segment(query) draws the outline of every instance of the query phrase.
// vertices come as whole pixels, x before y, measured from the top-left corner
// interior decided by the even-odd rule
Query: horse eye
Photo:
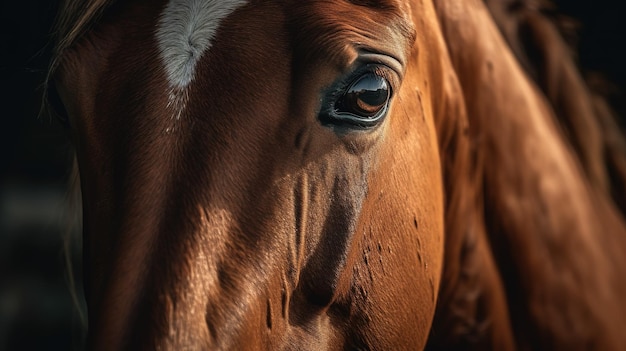
[[[389,71],[385,66],[371,64],[338,81],[326,91],[318,117],[322,125],[329,127],[340,133],[345,133],[355,130],[370,130],[381,124],[387,114],[393,93],[390,81],[386,78],[384,72]]]
[[[385,111],[390,98],[390,91],[389,84],[385,78],[370,72],[368,72],[357,78],[348,88],[340,99],[335,103],[335,110],[337,114],[349,114],[366,121],[371,121],[379,118],[381,113]]]
[[[68,113],[59,95],[54,83],[51,83],[47,91],[47,101],[51,110],[53,114],[63,127],[69,127],[69,118]]]

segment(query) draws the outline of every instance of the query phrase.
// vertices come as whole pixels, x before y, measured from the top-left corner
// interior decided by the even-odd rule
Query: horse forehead
[[[415,40],[415,30],[408,1],[396,0],[352,0],[350,1],[303,1],[295,4],[289,10],[290,20],[290,28],[297,47],[312,52],[318,52],[330,58],[349,47],[353,49],[363,49],[393,56],[403,56]]]
[[[165,67],[170,85],[177,88],[184,88],[192,81],[197,64],[204,53],[211,48],[221,22],[238,8],[246,4],[247,0],[169,0],[161,13],[156,33],[157,40],[161,58]]]
[[[186,88],[193,80],[197,65],[204,53],[210,49],[215,39],[221,23],[236,10],[251,1],[245,0],[169,0],[161,12],[156,32],[156,37],[161,58],[171,88]],[[358,30],[364,37],[383,36],[382,32],[390,30],[388,26],[390,14],[397,19],[408,12],[406,1],[396,0],[353,0],[348,3],[311,0],[307,1],[297,0],[286,11],[290,17],[306,17],[304,18],[291,18],[291,23],[295,22],[306,27],[304,31],[317,38],[298,38],[314,45],[329,37],[323,34],[343,32],[347,29],[361,26],[367,30]],[[359,12],[369,14],[367,22],[358,16]],[[413,36],[410,29],[400,33],[407,37]],[[306,11],[291,11],[297,8],[306,9]],[[337,45],[337,51],[341,51],[341,45]],[[327,40],[326,44],[317,46],[330,46]],[[345,11],[348,6],[351,11]],[[352,40],[360,41],[358,37]]]

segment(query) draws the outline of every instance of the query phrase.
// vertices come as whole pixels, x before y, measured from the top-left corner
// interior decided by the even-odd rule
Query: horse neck
[[[626,189],[623,185],[626,180],[626,142],[612,110],[600,92],[603,82],[597,82],[596,86],[589,85],[581,75],[573,58],[572,50],[563,39],[563,36],[575,37],[571,20],[551,17],[547,3],[539,7],[526,0],[515,10],[507,10],[504,2],[489,0],[486,3],[496,24],[524,70],[545,96],[555,113],[555,120],[564,137],[575,153],[589,183],[599,191],[610,194],[624,216],[626,212]]]
[[[623,307],[614,306],[626,292],[622,277],[626,274],[626,231],[623,219],[606,190],[608,177],[598,160],[603,148],[601,129],[591,129],[595,136],[589,142],[580,137],[581,154],[564,135],[555,115],[561,110],[551,105],[551,101],[573,101],[589,99],[577,89],[555,92],[553,100],[546,98],[524,71],[503,39],[482,2],[440,2],[436,4],[449,52],[462,92],[464,109],[456,114],[467,113],[470,140],[467,145],[470,151],[451,161],[460,164],[447,182],[448,210],[465,217],[455,219],[448,212],[447,225],[446,267],[440,303],[450,302],[454,316],[437,316],[435,323],[454,323],[464,319],[471,325],[460,333],[512,348],[514,343],[535,348],[579,348],[592,343],[605,349],[617,349],[626,340],[620,331],[626,324]],[[570,111],[580,119],[573,123],[578,132],[588,125],[599,126],[594,114],[582,116]],[[505,325],[511,324],[514,340],[507,340],[506,327],[501,327],[504,337],[498,337],[498,319]],[[459,195],[463,190],[450,184],[463,184],[474,189],[470,197]],[[486,319],[495,320],[492,327],[477,328]],[[473,223],[465,230],[459,229],[455,221]],[[486,306],[480,306],[490,296],[498,297]],[[469,292],[475,292],[477,297],[467,298]],[[585,143],[596,143],[589,150]],[[444,166],[448,154],[442,154]]]

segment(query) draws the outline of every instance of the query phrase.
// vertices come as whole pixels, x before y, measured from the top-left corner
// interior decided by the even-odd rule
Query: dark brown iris
[[[373,118],[385,108],[389,99],[390,94],[390,90],[386,79],[373,73],[366,73],[357,79],[347,90],[337,105],[337,112],[342,113],[347,113],[366,118]]]

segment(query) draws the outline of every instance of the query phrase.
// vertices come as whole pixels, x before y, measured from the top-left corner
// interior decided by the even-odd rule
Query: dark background
[[[63,254],[64,217],[67,213],[65,184],[69,173],[71,147],[62,128],[46,116],[38,116],[42,83],[51,50],[49,33],[56,9],[56,2],[48,0],[2,1],[0,8],[1,57],[0,66],[1,91],[0,98],[0,236],[0,350],[68,350],[80,344],[81,333],[77,331],[78,319],[71,297]],[[624,37],[626,28],[623,9],[615,6],[620,2],[606,0],[587,1],[555,0],[562,13],[579,20],[581,24],[579,35],[580,63],[584,72],[600,72],[617,87],[611,101],[620,111],[624,111],[624,95],[620,92],[626,85],[626,49]],[[80,279],[80,271],[74,273]]]

